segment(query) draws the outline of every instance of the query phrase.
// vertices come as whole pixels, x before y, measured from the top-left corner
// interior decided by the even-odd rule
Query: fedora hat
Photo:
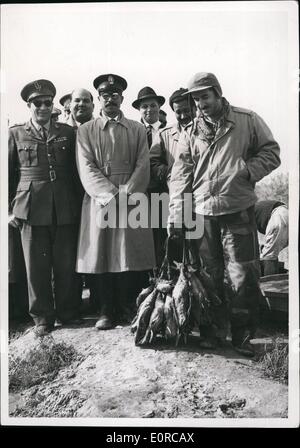
[[[165,98],[162,96],[156,95],[155,91],[150,87],[146,86],[140,90],[138,94],[138,98],[132,103],[132,105],[135,109],[139,109],[140,105],[143,100],[147,100],[152,98],[156,99],[159,105],[162,106],[165,102]]]

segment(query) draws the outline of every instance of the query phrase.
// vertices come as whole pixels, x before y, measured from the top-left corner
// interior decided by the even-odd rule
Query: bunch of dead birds
[[[167,270],[163,268],[159,276],[150,279],[150,285],[141,291],[137,298],[136,303],[138,308],[137,313],[131,324],[131,330],[135,335],[135,344],[141,346],[148,345],[154,342],[155,338],[159,335],[172,342],[177,346],[181,337],[187,343],[187,337],[194,327],[211,323],[212,313],[212,307],[221,303],[220,299],[216,293],[212,279],[203,266],[196,267],[184,261],[181,263],[174,262],[175,268],[167,264]]]

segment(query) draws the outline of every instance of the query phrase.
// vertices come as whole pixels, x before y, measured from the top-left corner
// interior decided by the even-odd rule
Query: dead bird
[[[172,293],[172,296],[174,300],[174,307],[176,314],[180,331],[186,326],[188,321],[190,308],[191,304],[190,305],[189,288],[189,283],[185,273],[185,265],[182,263],[175,263],[180,268],[180,272],[179,276]]]
[[[156,288],[146,297],[146,298],[141,304],[138,310],[137,314],[137,318],[134,324],[136,328],[135,343],[137,346],[145,335],[149,322],[152,311],[154,307],[157,295],[159,293]]]
[[[142,290],[138,296],[136,300],[136,304],[138,308],[141,304],[146,298],[153,290],[155,286],[153,281],[147,288],[142,289]]]
[[[178,327],[176,319],[175,311],[174,306],[174,301],[173,297],[169,294],[167,294],[166,297],[164,305],[164,309],[165,331],[165,338],[167,339],[171,339],[176,337],[178,332]]]
[[[162,293],[166,294],[170,292],[173,288],[174,287],[174,283],[172,280],[160,279],[159,279],[156,284],[156,288]]]
[[[160,330],[162,326],[164,318],[164,310],[165,296],[160,292],[158,292],[155,302],[153,310],[150,317],[149,324],[144,337],[140,342],[139,344],[141,345],[145,344],[150,343],[152,342],[153,338]]]

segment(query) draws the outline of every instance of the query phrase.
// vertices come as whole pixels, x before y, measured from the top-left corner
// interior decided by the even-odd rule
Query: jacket
[[[177,153],[170,180],[170,209],[169,222],[181,222],[181,216],[184,198],[184,193],[192,193],[193,210],[200,214],[215,216],[234,213],[248,208],[256,203],[256,196],[254,192],[254,184],[280,165],[279,146],[265,122],[254,112],[244,109],[230,106],[224,125],[217,132],[214,139],[210,144],[197,132],[196,119],[193,124],[189,125],[181,135],[178,144]]]
[[[76,167],[75,150],[75,136],[74,131],[69,125],[51,121],[51,124],[47,141],[43,140],[31,121],[24,124],[12,126],[9,130],[9,211],[14,214],[17,218],[25,220],[31,225],[52,225],[55,218],[58,225],[72,224],[78,222],[80,216],[81,186]]]
[[[149,190],[159,192],[168,192],[168,185],[170,180],[172,167],[174,162],[181,130],[180,129],[178,124],[174,124],[159,131],[154,138],[150,151],[150,156],[151,178]]]
[[[134,205],[129,205],[126,212],[124,207],[119,207],[119,194],[121,187],[123,192],[129,195],[139,192],[145,193],[148,185],[150,172],[149,152],[146,137],[146,132],[143,126],[135,121],[126,119],[122,113],[117,123],[111,123],[105,116],[101,116],[80,126],[77,131],[77,162],[79,174],[85,190],[85,195],[83,200],[77,258],[77,271],[84,273],[98,273],[148,270],[154,267],[155,261],[152,231],[150,226],[145,228],[141,227],[135,228],[128,226],[123,227],[118,225],[117,220],[127,218]],[[102,227],[99,223],[108,211],[116,212],[116,226]],[[147,209],[148,203],[145,195]],[[116,209],[112,210],[116,203]]]

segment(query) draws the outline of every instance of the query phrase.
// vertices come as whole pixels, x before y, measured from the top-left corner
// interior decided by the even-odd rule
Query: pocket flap
[[[31,181],[22,181],[18,183],[17,191],[28,191],[30,189]]]
[[[30,151],[37,150],[38,145],[37,143],[27,142],[17,142],[17,147],[18,151],[24,150],[25,151]]]

